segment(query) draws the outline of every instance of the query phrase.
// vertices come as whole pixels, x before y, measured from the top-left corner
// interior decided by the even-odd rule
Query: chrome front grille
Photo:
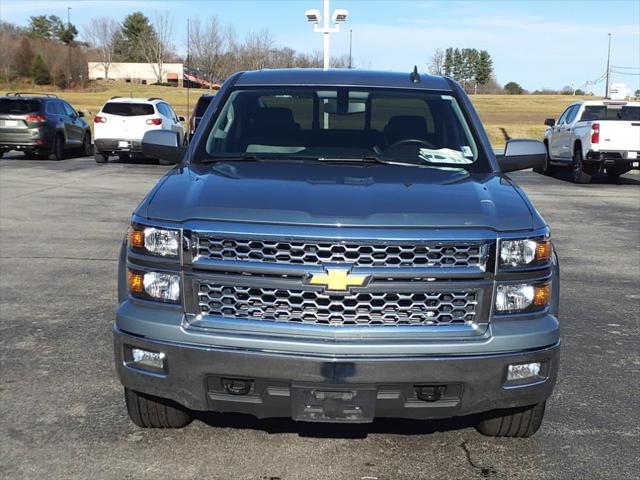
[[[475,290],[459,291],[408,292],[404,293],[367,291],[335,294],[314,290],[234,286],[219,285],[209,282],[197,282],[197,297],[200,313],[230,318],[262,320],[268,321],[340,326],[347,325],[469,325],[474,323],[478,309],[479,292]]]
[[[359,267],[486,267],[487,246],[481,242],[436,242],[420,244],[402,244],[341,242],[258,240],[230,238],[203,235],[196,238],[195,256],[214,260],[239,261],[301,265],[323,265],[333,263],[345,263]]]

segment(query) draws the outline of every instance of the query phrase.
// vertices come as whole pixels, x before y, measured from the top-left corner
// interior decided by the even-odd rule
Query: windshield
[[[109,102],[104,105],[102,109],[102,113],[121,116],[142,116],[155,114],[153,104],[135,103],[113,102]]]
[[[40,100],[32,100],[12,99],[2,98],[0,101],[0,113],[5,114],[24,114],[28,113],[39,112],[40,108]]]
[[[611,120],[632,121],[636,121],[640,120],[640,106],[603,105],[601,106],[586,106],[584,111],[581,117],[581,121],[600,121]]]
[[[340,87],[288,88],[240,89],[231,93],[213,124],[205,131],[201,154],[195,156],[203,161],[218,157],[239,157],[312,158],[320,160],[352,160],[383,159],[420,165],[468,167],[481,163],[486,166],[486,159],[479,160],[478,148],[456,99],[450,95],[413,91],[397,91],[378,88],[369,89]]]

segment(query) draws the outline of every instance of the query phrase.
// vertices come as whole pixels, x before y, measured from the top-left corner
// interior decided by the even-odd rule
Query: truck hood
[[[327,226],[437,227],[480,227],[502,231],[531,229],[533,221],[530,209],[520,192],[505,178],[489,174],[470,173],[460,169],[384,165],[380,164],[346,165],[268,161],[258,162],[239,161],[189,166],[171,170],[143,203],[137,213],[150,219],[178,222],[193,220]]]

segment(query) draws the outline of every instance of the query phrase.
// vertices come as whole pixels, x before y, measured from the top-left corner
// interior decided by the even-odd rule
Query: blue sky
[[[434,49],[448,47],[471,47],[488,50],[492,55],[498,82],[516,81],[528,89],[547,87],[558,88],[572,84],[580,88],[585,82],[601,77],[606,68],[607,33],[612,33],[612,65],[628,68],[618,70],[633,73],[640,73],[640,0],[618,1],[478,1],[332,0],[331,8],[347,8],[350,13],[349,20],[340,33],[332,36],[332,52],[347,53],[349,45],[349,29],[353,29],[353,55],[358,66],[375,69],[409,71],[417,63],[420,69],[426,69],[427,61]],[[174,40],[179,50],[185,50],[186,19],[199,17],[202,21],[215,14],[225,23],[233,24],[239,35],[268,26],[278,45],[288,45],[299,51],[321,50],[321,35],[312,33],[310,25],[305,22],[303,11],[307,8],[322,8],[322,0],[218,0],[214,1],[88,0],[52,1],[0,0],[0,19],[26,26],[30,15],[55,14],[66,19],[67,6],[72,7],[70,20],[81,28],[94,16],[109,16],[119,21],[131,11],[140,10],[152,18],[156,13],[168,11],[173,19]],[[626,83],[634,90],[640,87],[640,75],[613,74],[613,81]],[[605,91],[603,82],[591,88],[598,93]]]

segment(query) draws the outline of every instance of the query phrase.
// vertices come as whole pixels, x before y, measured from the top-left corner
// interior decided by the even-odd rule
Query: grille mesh
[[[409,267],[442,266],[451,267],[484,266],[484,250],[481,243],[443,243],[423,245],[344,243],[329,243],[298,241],[275,241],[232,239],[207,236],[200,236],[197,241],[197,256],[218,260],[237,260],[285,264],[318,265],[329,263],[348,263],[355,266],[386,267]]]
[[[255,319],[282,322],[293,322],[309,324],[346,325],[458,325],[474,323],[477,305],[477,291],[467,291],[404,293],[367,293],[331,294],[318,291],[244,287],[240,286],[223,286],[207,283],[200,283],[198,290],[198,303],[201,313],[234,318]]]

